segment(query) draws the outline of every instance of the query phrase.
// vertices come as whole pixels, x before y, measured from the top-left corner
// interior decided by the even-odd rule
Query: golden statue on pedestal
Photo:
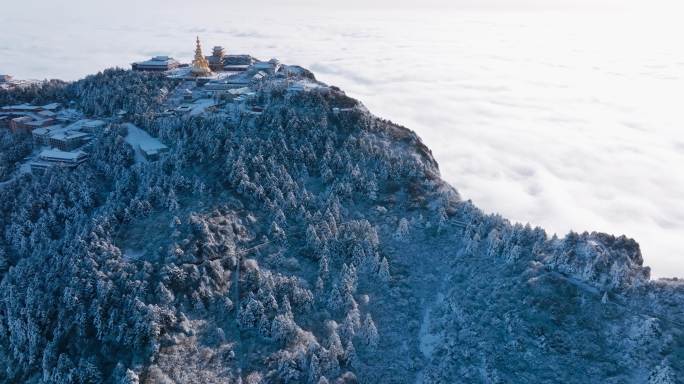
[[[191,73],[195,76],[206,76],[211,74],[211,70],[209,64],[207,60],[204,56],[202,52],[201,45],[199,38],[197,36],[196,45],[195,56],[192,63]]]

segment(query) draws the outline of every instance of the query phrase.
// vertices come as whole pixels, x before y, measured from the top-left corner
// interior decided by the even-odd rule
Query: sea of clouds
[[[31,0],[11,4],[0,16],[0,71],[24,78],[48,78],[76,79],[110,66],[127,67],[130,62],[161,53],[188,61],[193,55],[195,35],[200,35],[208,52],[213,45],[223,45],[232,53],[249,53],[262,58],[275,57],[313,69],[319,79],[338,86],[360,100],[376,114],[416,130],[437,157],[443,177],[487,212],[498,212],[515,221],[533,223],[561,235],[571,229],[625,234],[640,241],[646,263],[652,267],[654,276],[684,276],[684,197],[684,49],[678,39],[684,31],[676,20],[644,14],[552,10],[441,9],[437,7],[362,7],[288,6],[268,0],[254,5],[235,5],[233,1],[147,2],[142,5],[128,0],[103,4],[73,0],[52,3]]]

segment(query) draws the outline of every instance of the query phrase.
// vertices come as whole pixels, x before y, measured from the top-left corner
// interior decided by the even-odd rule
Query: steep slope
[[[122,108],[133,112],[133,122],[171,147],[160,161],[136,161],[133,148],[125,142],[127,125],[116,123],[95,135],[88,163],[72,171],[53,169],[43,175],[24,174],[0,187],[0,263],[3,267],[0,288],[0,380],[5,382],[114,383],[318,383],[591,382],[676,383],[684,375],[682,342],[684,289],[679,281],[651,281],[635,241],[592,232],[550,239],[542,229],[512,224],[497,215],[485,215],[440,179],[437,163],[412,131],[376,117],[337,88],[317,83],[311,73],[298,67],[287,67],[254,88],[261,113],[226,107],[194,116],[160,114],[173,83],[162,76],[110,70],[69,85],[48,85],[45,94],[4,95],[2,99],[25,101],[41,97],[74,104],[88,115],[107,118]],[[307,86],[292,92],[291,82],[305,82]]]

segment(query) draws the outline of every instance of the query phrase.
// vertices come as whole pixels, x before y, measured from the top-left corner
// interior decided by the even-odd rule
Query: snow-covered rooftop
[[[58,124],[50,126],[44,127],[34,129],[32,132],[34,135],[44,135],[48,134],[53,133],[59,130],[66,129],[66,128],[59,124]]]
[[[170,57],[166,56],[157,56],[145,61],[137,62],[134,64],[141,66],[153,67],[156,66],[162,67],[166,67],[170,65],[179,64],[176,60]]]
[[[35,111],[40,109],[40,107],[38,106],[33,105],[24,103],[26,104],[4,106],[0,108],[1,110],[6,111]]]
[[[106,124],[104,121],[100,120],[83,119],[75,122],[69,125],[66,129],[72,130],[76,130],[83,129],[90,130],[104,126]]]
[[[66,130],[62,131],[56,132],[50,136],[53,138],[59,140],[74,139],[81,138],[89,136],[87,133],[78,131],[71,131]]]
[[[130,123],[126,125],[128,132],[124,140],[136,149],[135,154],[136,161],[140,162],[145,160],[140,152],[141,151],[149,155],[149,154],[158,153],[168,149],[168,147],[142,129]]]
[[[42,151],[38,157],[44,160],[60,161],[60,160],[72,162],[77,160],[81,158],[87,154],[81,150],[72,152],[63,151],[56,149],[48,149]]]

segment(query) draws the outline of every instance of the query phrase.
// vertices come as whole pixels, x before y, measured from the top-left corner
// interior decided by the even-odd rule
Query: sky
[[[110,66],[127,67],[131,62],[161,53],[189,61],[193,54],[195,36],[199,35],[208,51],[212,45],[223,45],[232,53],[249,53],[265,59],[273,57],[312,69],[321,81],[337,85],[365,104],[374,114],[414,129],[432,150],[444,178],[486,212],[498,212],[514,221],[539,225],[561,236],[570,229],[625,234],[640,242],[645,259],[656,277],[684,275],[684,251],[680,247],[684,226],[684,139],[681,102],[684,98],[684,47],[679,40],[684,28],[677,18],[679,4],[669,1],[556,0],[544,1],[519,0],[307,1],[288,2],[269,0],[251,3],[220,0],[189,1],[167,0],[101,2],[72,0],[58,1],[25,0],[4,5],[0,20],[0,71],[22,78],[58,78],[73,80]]]

